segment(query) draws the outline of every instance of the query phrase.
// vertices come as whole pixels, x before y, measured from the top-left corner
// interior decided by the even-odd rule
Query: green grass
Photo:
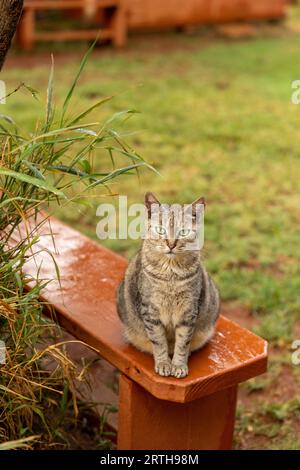
[[[76,100],[71,107],[77,113],[93,101],[112,94],[117,96],[100,111],[104,116],[121,109],[134,108],[142,112],[125,124],[133,133],[130,139],[135,148],[160,171],[162,178],[150,172],[141,172],[140,184],[133,177],[125,178],[116,186],[112,186],[113,191],[128,195],[131,202],[141,202],[145,190],[153,190],[166,202],[188,202],[200,195],[207,197],[206,228],[206,263],[218,282],[223,300],[238,300],[256,313],[263,316],[262,332],[268,339],[289,338],[294,318],[300,310],[300,298],[299,201],[298,193],[300,173],[299,144],[300,107],[291,104],[291,82],[300,77],[298,62],[298,42],[294,35],[239,42],[212,41],[205,47],[201,47],[201,36],[172,36],[177,48],[164,44],[165,38],[161,37],[162,51],[149,49],[150,38],[140,45],[133,38],[128,55],[111,51],[93,55],[81,80]],[[1,111],[22,119],[24,128],[29,128],[40,112],[40,105],[24,90],[10,98]],[[81,215],[76,208],[60,212],[60,216],[95,238],[96,219],[94,207],[81,210]],[[55,86],[57,94],[62,97],[77,67],[77,60],[60,59],[58,54]],[[26,70],[26,83],[34,88],[43,89],[47,79],[49,67],[44,62]],[[15,66],[2,73],[9,89],[13,89],[24,76],[24,70]],[[109,241],[111,248],[131,255],[136,248],[136,241]],[[95,200],[95,206],[104,200],[99,195]]]

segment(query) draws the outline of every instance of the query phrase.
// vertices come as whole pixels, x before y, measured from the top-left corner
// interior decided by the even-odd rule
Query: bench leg
[[[126,11],[124,7],[120,6],[116,8],[111,21],[111,28],[112,28],[114,32],[112,41],[114,46],[120,48],[125,47],[127,42],[127,24]]]
[[[35,19],[35,14],[33,10],[29,9],[24,9],[19,25],[18,30],[18,40],[20,47],[28,51],[32,49],[34,44]]]
[[[223,450],[232,448],[237,392],[238,387],[234,386],[185,404],[170,402],[153,397],[144,389],[122,374],[120,378],[119,403],[118,449],[123,450],[203,450]]]
[[[97,9],[96,0],[85,0],[83,8],[83,15],[85,20],[90,21],[94,18],[97,13]]]

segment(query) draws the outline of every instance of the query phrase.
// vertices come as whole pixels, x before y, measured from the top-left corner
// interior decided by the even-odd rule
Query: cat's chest
[[[177,323],[187,310],[187,309],[191,308],[192,302],[192,293],[188,287],[189,286],[183,286],[175,282],[169,282],[164,285],[159,284],[152,286],[152,291],[151,300],[155,306],[158,313],[159,311],[159,317],[163,324],[166,326]]]

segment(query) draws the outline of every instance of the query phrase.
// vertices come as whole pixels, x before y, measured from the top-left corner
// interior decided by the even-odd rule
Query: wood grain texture
[[[125,259],[85,237],[78,232],[55,219],[51,219],[51,228],[55,243],[55,248],[48,223],[41,229],[40,240],[34,248],[37,253],[34,260],[30,258],[24,268],[31,280],[31,286],[34,282],[39,271],[39,278],[46,280],[56,278],[52,255],[59,266],[61,281],[51,281],[42,293],[42,299],[52,305],[55,310],[56,320],[72,334],[98,350],[101,356],[157,398],[178,402],[188,402],[232,386],[264,372],[267,366],[267,343],[259,337],[222,316],[218,322],[216,334],[207,346],[198,352],[192,354],[189,361],[190,371],[186,378],[161,377],[154,372],[152,356],[138,351],[124,341],[122,334],[122,326],[116,311],[115,298],[116,288],[124,274],[127,264]],[[19,232],[24,234],[24,225]],[[16,239],[21,236],[16,233]]]
[[[226,450],[231,449],[233,436],[237,391],[237,385],[185,404],[163,401],[154,397],[137,384],[122,374],[120,378],[119,398],[118,450],[125,450]]]

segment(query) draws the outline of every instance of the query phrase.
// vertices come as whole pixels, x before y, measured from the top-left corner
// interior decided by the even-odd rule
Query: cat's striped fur
[[[161,375],[172,375],[179,378],[188,375],[188,358],[190,353],[204,346],[214,333],[214,328],[219,312],[219,295],[216,287],[202,264],[199,250],[185,250],[187,239],[177,237],[171,226],[177,225],[173,215],[169,217],[167,237],[152,238],[151,235],[143,241],[141,249],[131,261],[127,269],[124,281],[120,284],[117,295],[117,306],[119,315],[124,325],[125,336],[129,342],[139,349],[153,354],[155,363],[155,371]],[[150,193],[146,193],[146,205],[151,211],[151,205],[159,201]],[[148,230],[151,231],[150,220]]]

